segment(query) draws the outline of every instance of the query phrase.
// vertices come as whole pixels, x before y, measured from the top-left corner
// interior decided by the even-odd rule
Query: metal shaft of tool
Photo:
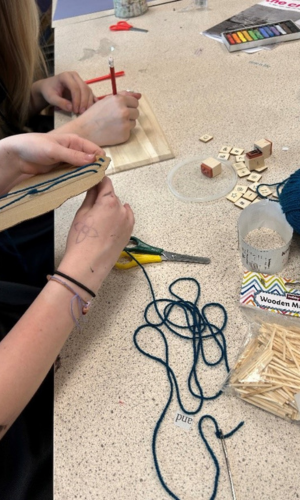
[[[232,495],[233,500],[237,500],[237,499],[234,488],[233,480],[231,472],[230,466],[227,449],[225,442],[224,436],[222,430],[219,430],[219,432],[221,440],[222,448],[224,453],[226,464],[227,469],[230,483]]]

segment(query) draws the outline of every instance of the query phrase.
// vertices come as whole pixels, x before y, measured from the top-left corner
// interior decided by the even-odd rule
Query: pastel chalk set
[[[271,44],[300,39],[300,29],[293,21],[289,20],[280,22],[249,26],[248,28],[244,27],[235,30],[227,31],[221,33],[222,40],[229,52],[232,52],[240,50],[245,50]]]

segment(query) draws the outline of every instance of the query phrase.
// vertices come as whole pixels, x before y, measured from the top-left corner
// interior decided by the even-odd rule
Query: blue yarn
[[[281,205],[283,211],[289,223],[298,234],[300,234],[300,168],[290,176],[284,183],[282,191],[279,195],[279,201]]]
[[[210,500],[214,500],[216,498],[218,482],[220,473],[220,469],[219,464],[213,451],[204,435],[202,428],[202,425],[205,419],[210,419],[214,423],[216,430],[216,437],[221,440],[221,434],[220,429],[216,420],[212,416],[208,415],[203,415],[198,424],[199,433],[203,440],[210,454],[215,465],[216,471],[214,486],[213,493]],[[223,438],[226,439],[230,437],[243,426],[244,422],[240,422],[233,430],[228,433],[223,435]]]
[[[72,178],[79,177],[88,173],[97,173],[97,170],[93,169],[82,171],[83,170],[94,165],[100,166],[97,163],[90,163],[76,169],[75,172],[77,173],[70,173],[68,172],[57,177],[53,179],[42,182],[29,187],[25,188],[12,192],[7,193],[1,196],[0,195],[0,200],[16,195],[20,193],[25,193],[20,196],[12,201],[2,206],[0,206],[0,210],[4,209],[28,196],[44,192],[50,190],[54,186],[67,181]],[[101,157],[98,161],[104,161]],[[38,189],[43,186],[45,187]]]
[[[267,184],[260,184],[257,189],[258,194],[264,198],[268,198],[260,194],[259,190],[261,186],[268,186],[266,187],[276,186],[277,195],[283,212],[288,222],[295,231],[300,235],[300,168],[290,176],[290,177],[279,183]],[[282,189],[280,193],[280,188]]]
[[[227,313],[224,307],[218,303],[209,303],[204,306],[201,311],[198,307],[201,291],[200,284],[196,279],[188,277],[177,279],[169,285],[169,292],[173,299],[157,299],[150,279],[143,266],[135,259],[134,254],[127,252],[130,256],[141,268],[148,283],[153,300],[146,307],[144,313],[145,324],[138,327],[134,332],[133,339],[135,346],[140,353],[164,366],[168,378],[170,390],[168,399],[155,426],[152,439],[152,451],[156,471],[161,484],[167,493],[176,500],[181,500],[170,490],[163,477],[157,455],[157,439],[159,430],[175,393],[181,410],[188,415],[195,415],[200,412],[205,401],[217,399],[222,394],[221,390],[212,395],[205,395],[197,374],[197,367],[201,358],[206,366],[215,366],[223,362],[227,373],[230,371],[227,358],[226,340],[223,331],[227,323]],[[188,410],[183,405],[177,380],[175,375],[169,363],[169,346],[165,335],[161,328],[163,325],[167,330],[185,341],[191,342],[193,351],[193,363],[188,378],[188,387],[190,392],[199,402],[196,410]],[[141,333],[148,328],[153,328],[163,341],[165,353],[164,359],[153,355],[141,347],[138,340]],[[216,435],[220,440],[220,430],[216,421],[211,415],[205,415],[200,420],[198,425],[199,433],[206,447],[214,462],[216,469],[216,473],[214,481],[213,493],[209,500],[214,500],[217,493],[220,469],[217,458],[205,437],[202,428],[203,419],[211,419],[216,426]],[[189,282],[196,286],[196,291],[194,301],[186,301],[174,291],[175,285],[181,282]],[[214,341],[219,351],[219,356],[214,362],[208,360],[205,354],[205,343],[210,339]],[[210,308],[216,308],[223,316],[221,328],[209,322],[206,312]],[[171,313],[177,308],[184,313],[186,324],[178,324],[170,319]],[[223,438],[227,438],[234,434],[245,422],[242,422]],[[158,318],[155,322],[149,319],[150,313],[154,310]],[[160,312],[159,305],[164,306]]]

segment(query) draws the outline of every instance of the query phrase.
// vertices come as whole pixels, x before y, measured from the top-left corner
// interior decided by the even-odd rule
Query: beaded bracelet
[[[65,282],[59,278],[55,276],[47,275],[47,280],[49,281],[51,280],[56,282],[60,284],[74,294],[74,296],[72,297],[70,306],[71,314],[73,320],[77,328],[81,329],[80,324],[79,322],[82,317],[88,313],[90,306],[91,302],[83,300],[72,287]],[[79,318],[77,319],[74,312],[74,302],[77,302],[77,304],[79,312]]]

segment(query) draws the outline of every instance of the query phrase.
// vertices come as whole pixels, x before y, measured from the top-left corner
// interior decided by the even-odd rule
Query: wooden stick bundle
[[[256,336],[249,341],[231,373],[227,385],[234,389],[235,394],[244,400],[254,405],[283,418],[293,421],[300,421],[300,412],[294,396],[300,392],[300,329],[293,327],[285,328],[281,325],[262,323]]]

